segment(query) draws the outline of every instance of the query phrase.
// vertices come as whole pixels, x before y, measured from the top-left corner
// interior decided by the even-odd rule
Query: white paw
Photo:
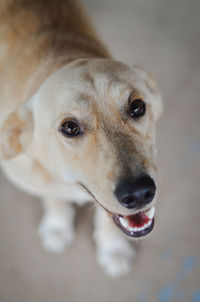
[[[55,215],[47,215],[45,216],[44,216],[39,226],[38,231],[39,236],[41,240],[43,246],[46,250],[54,253],[58,253],[63,251],[67,245],[68,245],[72,242],[74,235],[74,231],[72,225],[65,219]]]
[[[114,278],[118,277],[123,276],[129,273],[132,267],[132,261],[135,253],[133,247],[132,248],[128,242],[129,241],[125,241],[119,240],[118,242],[110,240],[112,241],[105,243],[105,242],[99,246],[98,252],[97,255],[98,261],[100,265],[109,276]]]

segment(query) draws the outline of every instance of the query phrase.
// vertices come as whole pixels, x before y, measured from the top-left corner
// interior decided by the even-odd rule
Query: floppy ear
[[[150,94],[151,98],[151,102],[153,109],[153,113],[155,121],[157,121],[161,115],[163,111],[163,103],[161,94],[156,81],[152,74],[146,71],[142,68],[140,66],[136,66],[135,65],[134,70],[144,81],[144,85],[145,84]]]
[[[33,122],[31,104],[31,99],[25,103],[20,104],[16,111],[10,114],[4,122],[0,130],[0,157],[6,160],[14,157],[25,151],[30,142],[32,138],[33,126]]]

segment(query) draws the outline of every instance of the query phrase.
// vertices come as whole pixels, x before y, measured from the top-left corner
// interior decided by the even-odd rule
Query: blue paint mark
[[[177,235],[173,230],[173,232],[170,237],[171,237],[171,240],[176,240],[177,239]]]
[[[147,282],[144,282],[140,283],[140,292],[138,297],[137,302],[143,302],[148,301],[148,299],[149,295],[148,297],[149,284]]]
[[[143,292],[140,293],[139,298],[139,302],[143,302],[148,301],[148,297],[147,293],[143,291]]]
[[[191,256],[186,258],[185,258],[183,263],[181,271],[183,275],[187,273],[196,265],[197,261],[196,257]]]
[[[163,251],[161,254],[161,257],[165,260],[169,260],[173,257],[172,256],[171,252],[166,250],[167,251]]]
[[[175,294],[175,296],[177,299],[182,301],[182,299],[184,299],[186,295],[184,291],[177,291]]]
[[[173,296],[173,286],[172,288],[169,284],[169,286],[164,287],[159,291],[158,296],[159,301],[166,302],[170,302]]]
[[[200,302],[200,290],[196,290],[193,295],[192,298],[192,302]]]
[[[159,301],[164,302],[170,302],[175,295],[176,294],[176,290],[179,285],[184,278],[193,268],[196,264],[197,263],[197,259],[195,257],[191,256],[187,257],[183,260],[182,266],[180,271],[172,282],[172,283],[160,289],[160,290],[158,293],[158,297]]]
[[[195,138],[197,139],[194,139],[190,141],[189,142],[187,149],[187,154],[185,155],[184,162],[184,167],[188,167],[200,154],[200,142],[199,138]]]

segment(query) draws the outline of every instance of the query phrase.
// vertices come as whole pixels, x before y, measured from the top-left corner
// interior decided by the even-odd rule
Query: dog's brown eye
[[[72,136],[70,137],[76,136],[80,134],[81,134],[81,130],[80,126],[76,121],[72,120],[67,120],[69,121],[65,121],[61,126],[59,130],[60,130],[60,132],[66,136]]]
[[[136,118],[138,118],[144,115],[146,110],[146,106],[145,102],[141,99],[134,99],[136,100],[131,101],[129,106],[130,106],[129,108],[131,117]]]

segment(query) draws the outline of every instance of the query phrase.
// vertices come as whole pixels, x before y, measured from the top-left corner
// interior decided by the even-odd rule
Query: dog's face
[[[157,177],[155,159],[155,122],[158,118],[162,110],[161,98],[154,81],[148,74],[139,68],[131,68],[124,64],[112,60],[96,59],[86,60],[82,59],[67,65],[48,78],[33,97],[8,118],[3,127],[4,135],[4,140],[1,144],[1,150],[5,157],[11,157],[22,152],[26,152],[31,156],[38,159],[48,171],[54,174],[56,178],[67,182],[76,183],[85,188],[104,209],[112,216],[113,220],[127,236],[140,237],[150,232],[153,227],[154,204],[156,197]]]

